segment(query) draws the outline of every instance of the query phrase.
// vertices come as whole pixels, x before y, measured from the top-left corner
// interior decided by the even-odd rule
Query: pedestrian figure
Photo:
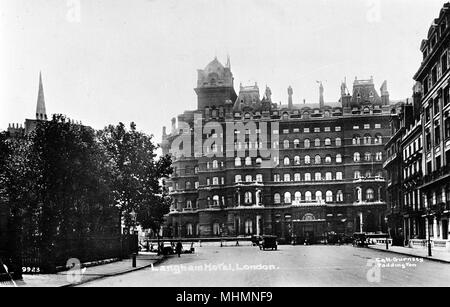
[[[176,252],[178,255],[179,258],[182,251],[182,247],[183,249],[181,241],[177,241],[179,242],[176,244]]]

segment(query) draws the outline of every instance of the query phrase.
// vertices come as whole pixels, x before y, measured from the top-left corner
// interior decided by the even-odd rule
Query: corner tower
[[[197,86],[195,89],[198,99],[198,110],[202,110],[206,108],[216,108],[225,106],[226,101],[236,101],[237,95],[233,86],[234,79],[231,70],[231,66],[229,58],[225,67],[215,58],[202,70],[198,70],[198,77]]]

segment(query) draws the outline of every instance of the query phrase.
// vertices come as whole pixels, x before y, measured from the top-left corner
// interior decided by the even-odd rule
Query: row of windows
[[[369,152],[365,152],[363,157],[364,161],[368,162],[373,161],[383,161],[383,152],[378,152],[374,154]],[[328,155],[322,158],[319,154],[314,157],[314,164],[321,164],[323,163],[328,164],[332,163],[332,156]],[[301,160],[300,156],[295,156],[293,160],[291,161],[290,157],[283,157],[283,165],[288,166],[292,164],[295,165],[301,165]],[[303,164],[308,165],[312,163],[312,157],[306,154],[303,158]],[[355,152],[353,156],[353,162],[360,162],[362,158],[360,152]],[[235,166],[237,167],[242,166],[242,159],[239,157],[235,157]],[[252,166],[252,157],[245,157],[245,166]],[[338,153],[335,157],[335,163],[342,163],[342,155]],[[280,157],[276,156],[272,158],[274,162],[277,166],[279,163],[279,158]],[[259,165],[263,162],[261,158],[256,158],[256,164]]]
[[[322,191],[318,190],[314,194],[310,191],[306,191],[303,196],[300,191],[297,191],[293,194],[294,198],[292,198],[291,192],[285,192],[283,195],[283,203],[290,204],[294,201],[299,202],[306,201],[304,202],[312,201],[323,202],[321,201],[330,202],[344,202],[344,196],[342,190],[338,190],[335,195],[331,190],[326,191],[324,198]],[[244,204],[252,204],[254,199],[260,201],[261,194],[248,191],[244,193]],[[212,197],[208,197],[207,201],[209,206],[219,206],[221,201],[219,195],[215,195],[211,198]],[[365,191],[365,197],[366,201],[373,201],[375,197],[375,191],[371,188],[367,188]],[[198,208],[198,201],[186,200],[186,209]],[[281,194],[279,193],[274,193],[273,198],[273,204],[282,204]],[[178,207],[178,202],[175,200],[175,207]],[[222,197],[222,202],[224,202],[224,197]],[[195,207],[192,207],[193,203],[195,204]],[[238,201],[240,203],[240,197]]]
[[[299,190],[294,193],[294,198],[292,198],[292,194],[289,192],[285,192],[283,196],[283,203],[290,204],[294,201],[299,202],[306,201],[304,202],[313,201],[321,202],[324,200],[327,202],[332,202],[334,201],[339,202],[343,202],[344,198],[342,190],[337,191],[335,196],[331,190],[325,192],[325,200],[323,197],[322,191],[316,191],[314,194],[310,191],[306,191],[303,196]],[[281,193],[274,193],[273,200],[274,204],[281,204]]]
[[[334,180],[343,180],[343,172],[335,172],[334,177],[332,172],[326,172],[324,175],[319,172],[315,172],[313,178],[311,173],[303,173],[303,179],[300,173],[295,173],[292,178],[290,173],[283,174],[283,181],[286,182],[294,181],[298,182],[302,181],[318,181],[325,180],[329,181]],[[241,175],[235,175],[235,183],[243,182],[243,178],[247,183],[254,182],[263,182],[263,174],[257,174],[254,179],[252,175],[245,175],[245,178]],[[364,172],[364,177],[360,171],[354,171],[354,179],[369,178],[373,177],[372,171],[368,170]],[[225,177],[212,177],[212,183],[214,185],[225,184]],[[273,174],[273,182],[281,182],[281,174]],[[380,179],[383,178],[383,171],[377,171],[375,176]],[[185,184],[185,189],[188,190],[192,189],[191,182],[187,181]],[[198,180],[194,184],[194,188],[198,190],[199,184]],[[209,185],[211,184],[210,178],[206,178],[206,184]],[[178,191],[179,186],[177,182],[176,187]]]
[[[331,138],[325,138],[323,141],[319,138],[314,139],[313,142],[308,138],[303,141],[303,147],[301,147],[301,141],[298,139],[293,140],[291,148],[291,142],[288,140],[283,140],[283,149],[288,149],[292,148],[296,149],[303,148],[311,148],[313,143],[315,147],[328,146],[332,146],[333,142]],[[382,144],[383,135],[377,134],[374,138],[369,134],[367,134],[362,137],[358,135],[354,135],[352,138],[352,145],[358,145],[362,144],[366,145],[377,144]],[[259,149],[263,148],[262,142],[237,142],[234,144],[235,150],[248,149]],[[342,146],[342,138],[334,138],[334,146],[338,147]],[[279,141],[272,142],[272,148],[279,148]],[[217,152],[217,150],[213,150],[213,152]]]

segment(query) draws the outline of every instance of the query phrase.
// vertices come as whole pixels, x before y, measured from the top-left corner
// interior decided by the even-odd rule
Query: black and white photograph
[[[299,287],[449,287],[450,279],[450,2],[443,0],[0,0],[0,288],[147,287],[155,298],[160,288],[169,288],[163,299],[169,304],[272,303],[281,298],[280,288],[293,294]]]

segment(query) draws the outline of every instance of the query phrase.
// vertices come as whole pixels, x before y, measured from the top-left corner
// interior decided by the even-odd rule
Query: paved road
[[[450,265],[426,260],[413,259],[397,261],[405,256],[385,252],[349,246],[279,246],[279,251],[261,251],[257,248],[249,246],[231,247],[220,247],[215,244],[196,248],[196,253],[179,257],[171,257],[158,266],[120,276],[107,278],[82,285],[83,286],[146,286],[183,287],[228,286],[236,287],[243,286],[255,287],[302,286],[450,286]],[[385,266],[378,270],[369,262],[375,259],[387,261],[378,263]],[[390,264],[403,265],[403,267],[385,267],[391,259]]]

